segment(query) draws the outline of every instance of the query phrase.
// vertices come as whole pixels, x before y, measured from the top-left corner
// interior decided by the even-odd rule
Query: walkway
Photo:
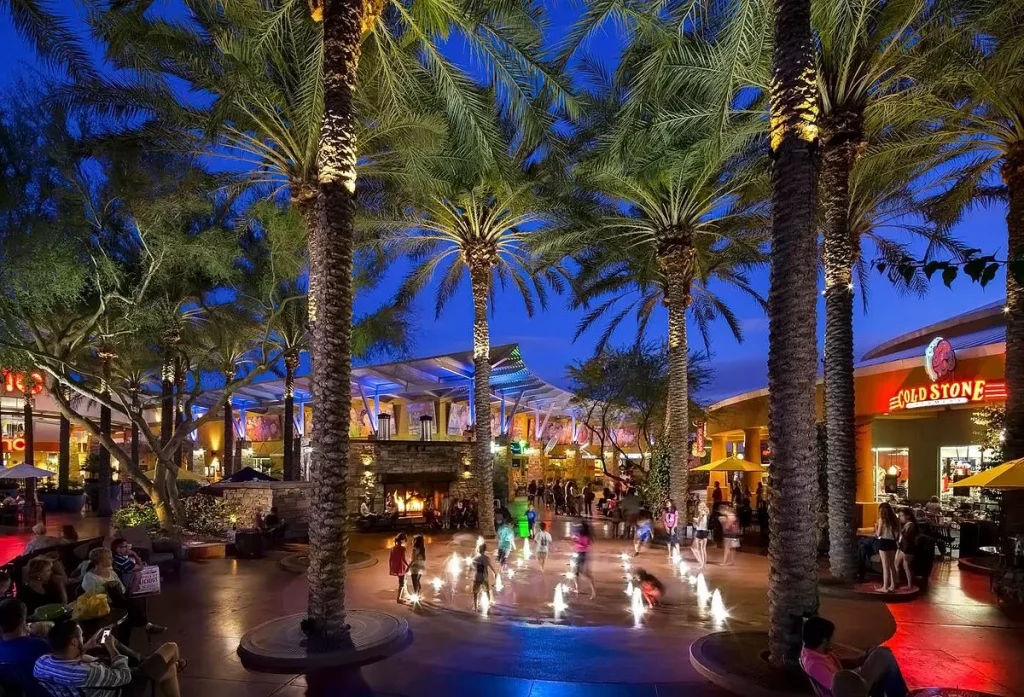
[[[637,629],[628,608],[619,553],[627,549],[625,542],[600,538],[594,553],[599,598],[593,602],[570,593],[566,615],[556,624],[543,583],[554,585],[554,575],[569,567],[565,521],[557,520],[553,530],[557,541],[546,578],[534,567],[517,573],[489,618],[471,615],[468,594],[457,590],[455,602],[431,598],[419,610],[394,604],[395,580],[387,575],[387,536],[353,535],[353,548],[375,554],[382,563],[349,572],[349,604],[353,607],[375,607],[407,617],[413,634],[413,643],[394,657],[355,672],[328,676],[326,685],[308,688],[304,676],[250,673],[240,666],[234,651],[243,632],[261,622],[285,614],[305,611],[306,578],[281,569],[277,557],[254,561],[229,559],[187,564],[182,581],[168,583],[163,594],[149,602],[153,619],[170,627],[165,639],[177,641],[190,664],[181,684],[186,697],[298,697],[306,695],[406,695],[421,697],[486,694],[490,697],[545,697],[559,695],[725,697],[691,669],[686,652],[692,641],[718,625],[698,608],[695,591],[673,574],[664,550],[646,551],[638,560],[668,585],[667,607],[645,616]],[[822,613],[838,622],[840,641],[863,648],[885,640],[899,656],[912,688],[940,684],[983,690],[1011,697],[1024,697],[1024,623],[1012,620],[991,604],[986,578],[962,574],[947,564],[939,566],[931,592],[917,601],[887,607],[884,603],[822,598]],[[719,588],[731,615],[725,626],[748,628],[764,627],[767,559],[745,552],[732,569],[711,565],[706,577],[711,588]],[[440,572],[446,558],[457,548],[471,549],[476,537],[429,536],[427,579]],[[712,562],[718,562],[720,551],[712,550]]]

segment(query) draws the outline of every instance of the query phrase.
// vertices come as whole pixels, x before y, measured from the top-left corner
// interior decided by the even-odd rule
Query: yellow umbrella
[[[179,480],[203,482],[204,483],[209,483],[209,479],[206,477],[188,470],[179,468],[177,474],[177,479]],[[151,480],[155,480],[156,474],[156,469],[150,470],[144,472],[145,476]]]
[[[691,469],[690,471],[723,472],[739,471],[746,472],[766,472],[765,468],[760,465],[735,456],[731,456],[724,459]]]
[[[1020,458],[986,470],[961,480],[952,482],[952,486],[957,488],[966,487],[981,487],[993,489],[1024,489],[1024,458]]]

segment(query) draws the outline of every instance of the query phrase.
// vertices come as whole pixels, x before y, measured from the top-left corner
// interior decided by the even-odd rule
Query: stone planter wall
[[[279,516],[287,523],[286,534],[287,538],[305,538],[308,532],[310,504],[313,484],[306,482],[247,482],[216,484],[216,488],[221,491],[225,501],[234,503],[240,507],[239,527],[251,527],[257,509],[266,515],[272,507],[277,507]]]

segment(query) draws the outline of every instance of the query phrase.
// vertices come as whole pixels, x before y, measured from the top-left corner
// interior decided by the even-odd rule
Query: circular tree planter
[[[352,667],[380,660],[395,653],[405,646],[409,638],[408,624],[404,619],[375,610],[351,610],[346,612],[346,621],[350,628],[348,645],[331,651],[313,652],[307,650],[305,636],[300,626],[305,614],[297,614],[275,619],[260,625],[245,634],[237,650],[238,655],[244,667],[254,671],[276,673],[306,673],[329,668]]]
[[[695,670],[715,685],[735,694],[747,697],[792,697],[796,695],[814,695],[807,678],[796,668],[791,669],[775,666],[762,657],[768,643],[768,632],[746,631],[742,632],[718,632],[705,635],[690,645],[690,661]]]
[[[281,559],[279,563],[282,568],[292,573],[303,574],[307,572],[309,564],[309,559],[307,554],[289,554]],[[350,550],[347,554],[347,570],[354,570],[364,568],[375,565],[378,560],[370,554]]]
[[[901,586],[894,592],[886,593],[876,590],[877,583],[866,582],[847,585],[836,583],[819,583],[819,592],[824,596],[855,600],[878,601],[893,603],[909,601],[921,596],[922,589],[916,585],[908,589]]]

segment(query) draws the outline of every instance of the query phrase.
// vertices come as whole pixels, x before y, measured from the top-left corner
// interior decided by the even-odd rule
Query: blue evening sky
[[[515,290],[498,292],[491,325],[491,344],[519,342],[528,365],[540,376],[556,384],[564,384],[565,365],[590,354],[600,333],[599,327],[573,342],[573,333],[582,313],[568,311],[565,298],[553,296],[548,309],[530,318]],[[856,312],[855,326],[858,355],[880,341],[1004,297],[1005,282],[1001,273],[985,290],[961,277],[950,291],[936,278],[928,295],[920,297],[897,292],[881,274],[873,273],[868,290],[870,300],[867,312]],[[702,398],[712,400],[765,385],[769,322],[759,306],[739,292],[723,288],[719,292],[742,320],[745,341],[737,343],[724,323],[713,328],[711,349],[714,381]],[[472,310],[467,282],[453,298],[439,321],[434,319],[432,289],[428,289],[418,304],[418,317],[412,354],[421,356],[468,349],[472,340],[471,322]],[[990,252],[1003,252],[1006,244],[1005,210],[1001,207],[977,210],[967,216],[956,233],[966,244]],[[4,65],[9,66],[0,80],[0,88],[6,88],[17,76],[44,69],[4,15],[0,20],[0,43]],[[552,39],[556,40],[580,10],[578,3],[546,0],[552,7]],[[358,301],[357,311],[368,311],[388,298],[405,267],[396,267],[384,288]],[[613,60],[619,43],[613,31],[593,42],[591,52],[607,60]],[[661,310],[650,325],[648,340],[659,341],[664,338],[665,315]],[[617,343],[628,344],[635,335],[635,325],[626,321],[615,338]],[[753,277],[755,287],[767,294],[768,274],[767,267]],[[822,330],[823,302],[819,302],[819,349]],[[698,339],[691,322],[691,343]],[[56,7],[72,4],[65,0],[52,4]]]

